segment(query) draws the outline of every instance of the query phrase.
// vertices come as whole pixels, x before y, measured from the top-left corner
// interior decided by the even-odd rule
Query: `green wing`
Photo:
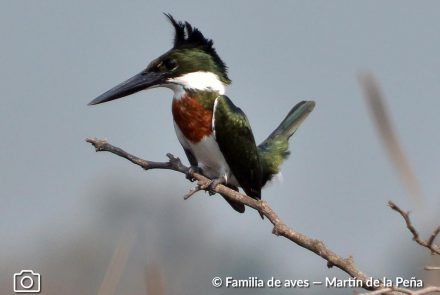
[[[247,195],[256,199],[261,199],[262,175],[262,171],[258,151],[251,128],[246,116],[240,108],[236,107],[228,97],[224,96],[220,96],[215,101],[213,126],[215,137],[220,149],[223,154],[226,161],[235,177]]]

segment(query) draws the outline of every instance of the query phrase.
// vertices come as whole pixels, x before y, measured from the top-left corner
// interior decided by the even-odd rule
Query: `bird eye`
[[[169,70],[174,70],[177,66],[177,61],[174,59],[169,58],[171,59],[166,59],[164,62],[164,64],[168,71]]]

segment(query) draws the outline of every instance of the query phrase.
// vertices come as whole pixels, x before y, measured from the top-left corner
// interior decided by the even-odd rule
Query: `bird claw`
[[[195,178],[193,176],[194,173],[202,174],[200,173],[202,172],[200,167],[195,166],[191,166],[186,173],[186,178],[192,182],[196,181],[195,180]]]
[[[226,179],[223,177],[219,177],[221,178],[216,178],[211,180],[207,186],[206,189],[207,189],[210,196],[214,195],[216,194],[215,189],[219,184],[226,184]]]

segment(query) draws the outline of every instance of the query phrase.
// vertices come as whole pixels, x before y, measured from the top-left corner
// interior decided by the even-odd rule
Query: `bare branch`
[[[409,216],[410,212],[406,212],[399,208],[396,204],[391,201],[389,201],[388,205],[389,203],[390,208],[394,210],[400,214],[404,219],[406,223],[407,227],[412,234],[413,236],[413,240],[420,245],[427,248],[431,251],[432,254],[436,254],[440,255],[440,246],[434,244],[434,240],[438,235],[440,231],[440,226],[433,232],[428,240],[424,240],[420,238],[420,236],[418,232],[413,225],[411,221]]]
[[[186,173],[188,171],[188,167],[184,166],[181,162],[179,158],[175,158],[172,154],[166,154],[170,161],[166,162],[156,162],[144,160],[137,157],[128,153],[121,149],[110,144],[105,140],[94,138],[92,139],[90,138],[85,141],[92,144],[95,148],[97,152],[101,151],[105,151],[110,152],[124,158],[137,165],[141,167],[145,170],[156,169],[165,169],[177,171],[182,173]]]
[[[433,247],[433,243],[437,236],[439,235],[440,231],[440,227],[439,225],[435,231],[434,229],[434,231],[431,235],[427,242],[427,243],[430,249],[431,248]]]
[[[367,287],[366,283],[369,277],[359,270],[355,265],[351,256],[347,258],[343,258],[331,250],[320,240],[310,238],[305,235],[290,228],[285,224],[265,201],[256,200],[248,196],[235,191],[223,185],[219,184],[213,190],[232,201],[239,202],[260,212],[273,224],[273,234],[287,238],[298,245],[311,251],[318,255],[327,261],[327,266],[330,267],[334,266],[342,270],[351,276],[363,282],[366,290],[373,290],[378,289],[373,287]],[[128,160],[146,170],[155,169],[167,169],[176,171],[187,175],[191,172],[191,177],[197,181],[197,188],[192,190],[185,196],[187,197],[193,194],[199,190],[208,190],[209,179],[201,174],[190,171],[189,168],[182,164],[179,159],[168,153],[169,162],[154,162],[141,159],[128,153],[121,149],[110,144],[107,141],[94,138],[85,140],[94,146],[97,152],[102,151],[106,151],[115,154]]]
[[[440,291],[440,287],[433,286],[429,286],[427,287],[426,287],[417,291],[410,293],[412,295],[421,295],[435,293],[439,293]]]
[[[315,239],[309,237],[288,227],[279,217],[265,201],[257,200],[233,190],[219,183],[212,191],[220,194],[229,200],[243,204],[256,210],[262,214],[272,223],[273,227],[272,233],[278,236],[283,236],[298,245],[316,254],[326,260],[329,268],[335,266],[353,277],[363,282],[363,288],[367,290],[374,291],[366,294],[374,295],[381,294],[396,294],[396,292],[402,294],[421,295],[440,291],[440,287],[428,287],[416,291],[394,287],[390,288],[386,288],[382,285],[378,287],[371,287],[366,284],[370,278],[358,269],[355,265],[352,257],[343,258],[328,248],[322,241]],[[106,151],[115,154],[128,160],[146,170],[155,169],[166,169],[176,171],[185,174],[188,178],[196,180],[198,185],[185,195],[184,199],[187,199],[197,192],[201,190],[209,191],[211,180],[203,175],[193,171],[187,167],[177,158],[170,154],[167,154],[168,162],[155,162],[142,159],[128,153],[121,149],[110,144],[107,141],[94,138],[85,140],[94,146],[97,152]],[[427,241],[420,239],[418,232],[413,226],[409,218],[409,213],[402,210],[390,201],[389,204],[392,209],[400,213],[404,218],[408,228],[411,232],[416,242],[438,254],[438,246],[434,245],[433,241],[439,233],[439,229],[436,230]]]
[[[197,185],[192,189],[188,192],[188,193],[184,195],[184,200],[186,200],[193,196],[196,193],[202,190],[203,190],[201,186]]]
[[[370,292],[358,294],[359,295],[386,295],[391,294],[395,295],[398,294],[419,295],[431,294],[440,292],[440,287],[430,286],[423,288],[416,291],[410,289],[398,288],[394,287],[390,288],[385,288],[378,290]]]

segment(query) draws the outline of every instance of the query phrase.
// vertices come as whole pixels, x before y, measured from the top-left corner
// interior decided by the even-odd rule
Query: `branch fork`
[[[440,226],[435,229],[427,240],[423,240],[420,236],[420,235],[416,229],[413,225],[410,218],[410,211],[406,211],[406,212],[399,208],[394,202],[390,201],[389,200],[388,206],[393,210],[399,213],[403,218],[409,231],[411,232],[413,240],[420,245],[430,250],[432,255],[436,255],[434,254],[440,255],[440,246],[435,244],[434,245],[434,241],[439,234],[440,232]]]

